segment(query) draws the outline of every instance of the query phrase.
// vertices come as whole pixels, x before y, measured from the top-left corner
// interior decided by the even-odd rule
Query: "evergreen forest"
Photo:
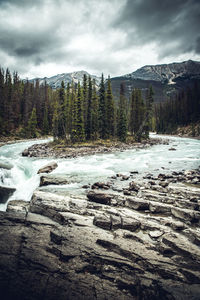
[[[12,135],[24,138],[31,138],[48,135],[53,135],[55,141],[63,140],[67,143],[79,143],[87,141],[94,141],[98,139],[116,139],[123,142],[127,142],[127,137],[132,138],[132,140],[139,141],[143,138],[148,138],[152,122],[153,100],[153,91],[151,87],[147,88],[144,100],[140,89],[133,89],[129,100],[125,96],[125,86],[121,82],[119,100],[114,99],[112,91],[111,81],[109,77],[105,81],[103,74],[98,89],[95,81],[89,76],[84,75],[82,84],[73,82],[64,87],[64,82],[61,83],[61,87],[55,90],[45,83],[40,85],[38,79],[34,82],[21,80],[15,71],[12,75],[8,68],[5,72],[4,69],[0,68],[0,136],[8,136]]]
[[[200,81],[195,79],[191,86],[181,90],[174,96],[170,99],[162,103],[156,104],[154,109],[155,121],[155,126],[156,132],[161,133],[165,133],[170,134],[175,132],[178,127],[182,127],[190,125],[192,128],[192,136],[200,135]]]

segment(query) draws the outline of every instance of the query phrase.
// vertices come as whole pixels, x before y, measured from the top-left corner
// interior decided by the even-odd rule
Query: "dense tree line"
[[[157,104],[155,107],[156,131],[159,133],[171,133],[175,131],[179,126],[185,126],[196,123],[200,121],[200,81],[196,80],[191,87],[187,87],[187,88],[180,91],[176,96],[169,100],[163,103]]]
[[[133,136],[135,140],[140,141],[142,137],[148,137],[151,125],[153,98],[153,93],[152,88],[147,89],[145,99],[143,99],[140,89],[133,89],[130,99],[126,99],[125,94],[125,87],[123,82],[120,87],[120,96],[118,101],[113,98],[111,82],[110,78],[104,80],[103,73],[98,89],[95,81],[85,75],[84,74],[82,86],[80,83],[76,84],[73,82],[65,87],[64,82],[61,83],[61,87],[56,90],[52,90],[46,83],[40,85],[38,80],[34,82],[20,80],[16,71],[12,76],[9,70],[0,69],[0,134],[3,135],[17,134],[24,137],[34,137],[41,135],[53,134],[55,140],[64,140],[71,143],[81,142],[90,140],[93,141],[99,139],[111,139],[116,138],[123,142],[127,141],[127,136]]]
[[[0,67],[0,134],[3,135],[17,134],[23,137],[35,137],[39,134],[48,134],[52,129],[53,104],[55,100],[56,95],[46,83],[40,86],[37,80],[34,84],[27,80],[27,81],[20,80],[16,71],[12,76],[8,69],[5,71]]]

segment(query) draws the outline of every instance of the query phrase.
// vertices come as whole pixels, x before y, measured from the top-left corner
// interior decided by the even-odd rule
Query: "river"
[[[135,149],[112,153],[65,159],[39,158],[30,158],[21,156],[22,151],[27,148],[36,143],[43,143],[48,141],[46,140],[29,141],[6,145],[0,147],[0,162],[8,162],[14,166],[11,170],[0,169],[0,185],[10,186],[16,188],[16,192],[9,198],[9,201],[14,199],[30,201],[33,191],[38,187],[40,177],[37,173],[38,169],[50,161],[56,161],[59,167],[53,171],[52,174],[64,174],[69,177],[72,183],[64,186],[52,186],[52,191],[55,190],[72,195],[84,195],[84,189],[81,189],[82,185],[95,182],[100,180],[104,181],[109,179],[107,178],[118,173],[128,174],[132,171],[138,171],[140,176],[146,173],[152,173],[156,174],[164,171],[166,172],[179,171],[198,168],[200,164],[200,140],[185,138],[155,135],[153,136],[169,139],[169,145],[160,144],[144,149]],[[0,210],[5,210],[8,204],[0,204]],[[168,151],[172,146],[177,151]]]

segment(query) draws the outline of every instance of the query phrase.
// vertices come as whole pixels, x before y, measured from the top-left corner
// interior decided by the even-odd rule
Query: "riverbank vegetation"
[[[98,140],[118,140],[122,142],[127,142],[127,136],[135,141],[141,141],[142,138],[148,138],[151,125],[153,98],[153,91],[151,87],[147,88],[144,100],[140,89],[134,89],[129,100],[125,96],[125,88],[122,82],[120,89],[119,100],[113,98],[112,89],[110,78],[104,80],[103,73],[98,89],[95,81],[84,75],[82,85],[73,82],[65,87],[63,81],[60,88],[54,90],[45,83],[40,85],[38,79],[34,82],[21,80],[16,72],[12,75],[9,70],[0,69],[0,129],[1,135],[6,136],[14,135],[24,138],[32,138],[46,135],[53,134],[54,140],[59,143],[64,141],[67,144],[90,142]]]

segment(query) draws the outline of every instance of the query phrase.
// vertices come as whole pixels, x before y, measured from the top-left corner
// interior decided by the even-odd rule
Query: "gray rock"
[[[108,194],[101,193],[97,193],[90,191],[87,195],[88,200],[94,202],[107,205],[110,205],[111,203],[112,196]]]
[[[109,189],[111,185],[110,183],[98,182],[97,182],[93,184],[91,188],[94,189]]]
[[[39,191],[35,191],[30,203],[22,201],[11,201],[8,206],[8,212],[0,212],[0,290],[2,299],[7,300],[15,299],[26,300],[60,300],[67,299],[94,300],[101,299],[110,300],[121,299],[125,300],[140,299],[182,300],[193,299],[199,299],[200,291],[200,254],[199,211],[195,210],[195,206],[191,206],[191,209],[183,209],[176,206],[178,201],[192,203],[190,199],[199,199],[199,188],[171,183],[167,193],[154,191],[148,183],[144,190],[141,183],[140,197],[125,197],[121,194],[107,194],[90,192],[87,201],[84,197],[75,198]],[[147,205],[150,210],[146,209],[142,210],[134,209]],[[198,200],[193,204],[198,204]]]
[[[29,151],[30,150],[26,149],[22,152],[22,156],[29,156]]]
[[[61,185],[68,184],[72,182],[68,177],[61,175],[54,175],[50,174],[52,175],[48,175],[42,176],[40,178],[40,186],[55,185]]]
[[[135,220],[129,217],[122,217],[122,225],[121,223],[122,229],[123,229],[131,231],[133,231],[133,232],[137,230],[140,226],[140,222],[137,220]]]
[[[150,237],[154,239],[156,239],[160,237],[164,234],[164,232],[157,230],[153,230],[155,231],[150,231],[149,234]]]
[[[172,207],[171,210],[172,215],[177,218],[182,220],[184,222],[188,221],[192,223],[196,223],[200,221],[200,212],[195,211],[187,209],[183,209],[175,207]]]
[[[51,162],[49,163],[43,167],[38,170],[38,174],[43,173],[49,173],[51,172],[58,167],[57,163],[55,162]]]
[[[149,202],[146,200],[145,200],[138,198],[127,198],[127,200],[125,202],[125,206],[126,206],[132,209],[137,210],[148,210],[149,208]]]
[[[132,191],[138,192],[140,188],[140,186],[133,181],[129,183],[129,190]]]
[[[165,213],[169,214],[171,211],[171,206],[170,206],[166,204],[155,202],[151,201],[149,204],[149,210],[153,213],[158,213],[167,214]]]
[[[6,211],[9,212],[23,212],[27,213],[30,205],[31,204],[27,201],[21,200],[11,200],[13,201],[9,201],[7,207]]]
[[[0,186],[0,203],[6,203],[6,202],[10,196],[14,193],[16,189],[8,186]]]
[[[108,230],[111,230],[111,220],[110,216],[102,215],[98,216],[95,216],[93,222],[94,225],[101,228]]]

